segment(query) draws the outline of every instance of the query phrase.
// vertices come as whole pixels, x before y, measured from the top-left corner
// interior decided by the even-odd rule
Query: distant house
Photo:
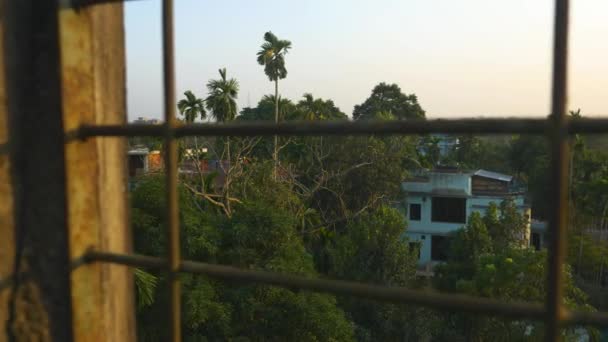
[[[230,167],[230,163],[225,160],[204,159],[196,160],[191,157],[207,153],[207,148],[202,148],[198,151],[189,148],[184,151],[184,159],[178,164],[178,173],[183,177],[199,177],[201,174],[205,176],[213,174],[213,186],[217,189],[221,189],[226,181],[226,174]],[[129,187],[131,190],[137,182],[137,177],[151,173],[158,173],[164,169],[164,161],[161,152],[157,150],[150,151],[147,147],[133,147],[127,151],[127,158],[129,182]]]
[[[132,121],[131,123],[134,124],[160,124],[160,120],[152,118],[138,117],[138,118]]]
[[[484,170],[479,170],[468,172],[451,169],[440,169],[420,173],[402,183],[402,188],[407,193],[405,203],[406,213],[409,223],[406,234],[412,243],[419,246],[419,265],[433,266],[436,262],[446,261],[449,247],[449,235],[467,224],[468,216],[474,212],[485,213],[492,201],[498,205],[507,198],[513,199],[521,214],[530,217],[530,207],[524,202],[525,188],[519,187],[511,176]],[[530,243],[530,229],[528,229],[524,238],[525,242]]]
[[[163,168],[163,162],[160,151],[156,150],[151,151],[147,148],[143,147],[133,147],[127,151],[127,161],[129,178],[133,178],[151,172],[157,172]]]
[[[127,151],[128,165],[128,173],[130,178],[131,178],[147,173],[149,169],[149,162],[148,157],[150,153],[149,148],[134,148]]]

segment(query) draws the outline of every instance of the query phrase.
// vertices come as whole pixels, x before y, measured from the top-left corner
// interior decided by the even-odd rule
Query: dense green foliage
[[[295,340],[344,341],[351,340],[353,335],[352,327],[332,296],[323,294],[295,291],[262,285],[245,285],[222,282],[201,276],[183,275],[184,331],[185,339],[194,341],[209,340]],[[218,262],[245,268],[258,269],[299,275],[309,277],[317,277],[312,258],[297,235],[295,219],[285,210],[267,203],[249,202],[239,205],[231,218],[201,210],[199,200],[180,187],[180,212],[182,235],[182,252],[184,257],[193,260]],[[135,245],[138,252],[159,256],[164,254],[164,225],[162,221],[163,190],[164,184],[162,177],[148,177],[139,183],[132,196]],[[165,316],[163,289],[165,285],[163,274],[157,274],[158,282],[155,301],[150,303],[147,296],[150,290],[142,290],[146,296],[139,296],[143,308],[139,313],[140,337],[145,340],[165,340],[166,329],[153,322],[162,322]]]
[[[246,107],[242,109],[237,119],[245,121],[273,121],[274,117],[275,95],[265,95],[258,103],[256,107]],[[296,116],[296,107],[292,101],[285,98],[279,97],[278,103],[279,105],[279,121],[289,120]]]
[[[366,120],[373,119],[377,113],[384,112],[392,113],[397,120],[416,119],[423,119],[425,116],[425,112],[418,102],[417,96],[414,93],[409,95],[402,93],[401,88],[396,84],[388,84],[383,82],[374,87],[369,98],[365,100],[362,104],[355,106],[353,113],[353,119],[358,120]]]
[[[335,278],[353,280],[361,282],[393,286],[416,286],[414,275],[417,250],[411,250],[402,236],[406,224],[402,215],[395,209],[382,206],[360,216],[348,224],[344,233],[335,238],[335,243],[329,249],[331,264],[329,274]],[[348,297],[340,298],[340,302],[355,324],[356,337],[361,341],[418,340],[428,333],[424,310],[400,305],[392,305]]]
[[[504,234],[505,228],[516,225],[524,219],[517,211],[507,209],[513,205],[506,201],[500,204],[501,215],[496,214],[496,206],[492,206],[483,218],[477,212],[471,215],[466,226],[455,232],[452,240],[448,262],[436,267],[435,286],[442,291],[462,293],[470,295],[500,299],[506,301],[544,302],[546,295],[546,272],[547,256],[545,251],[538,252],[529,248],[523,248],[518,234]],[[442,331],[438,337],[442,340],[463,341],[482,341],[490,339],[509,340],[540,340],[544,331],[539,323],[524,320],[515,322],[489,317],[479,317],[463,314],[448,313],[443,315],[443,320],[449,328]],[[569,266],[564,273],[564,304],[571,309],[594,310],[587,303],[587,295],[576,286]],[[577,331],[567,329],[566,334],[573,338]],[[589,335],[596,335],[596,331],[588,328]]]
[[[324,100],[319,98],[315,99],[312,94],[308,93],[302,95],[304,99],[298,102],[299,119],[310,120],[340,120],[348,118],[334,103],[332,100]]]
[[[395,286],[405,286],[412,281],[416,260],[414,253],[401,237],[406,224],[402,215],[395,209],[382,206],[374,210],[361,215],[347,224],[345,232],[337,237],[333,245],[329,250],[332,265],[329,273],[339,278]]]

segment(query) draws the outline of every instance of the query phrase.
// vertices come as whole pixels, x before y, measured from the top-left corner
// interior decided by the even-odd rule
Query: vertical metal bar
[[[173,6],[173,0],[164,0],[162,17],[163,33],[163,56],[164,78],[164,102],[165,136],[165,164],[167,216],[169,274],[170,310],[170,327],[171,341],[181,342],[181,307],[180,284],[178,274],[180,259],[180,248],[177,182],[178,178],[177,169],[177,143],[174,136],[174,129],[176,124],[175,107],[174,39]]]
[[[567,218],[568,170],[567,118],[566,114],[567,94],[567,69],[568,35],[569,0],[555,0],[555,8],[552,94],[551,120],[553,125],[551,135],[552,157],[551,209],[550,224],[550,239],[548,263],[547,296],[546,300],[547,312],[545,337],[547,341],[561,340],[561,328],[564,316],[563,301],[563,263],[565,255],[565,238]]]

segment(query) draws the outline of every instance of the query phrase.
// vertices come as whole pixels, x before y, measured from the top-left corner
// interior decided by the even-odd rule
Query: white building
[[[402,187],[407,194],[405,205],[408,221],[408,227],[406,233],[411,243],[420,245],[419,265],[431,266],[438,262],[446,260],[449,247],[448,235],[466,225],[469,216],[474,212],[485,213],[491,202],[499,204],[505,199],[509,198],[513,199],[521,213],[530,217],[530,208],[524,202],[525,190],[514,183],[512,176],[483,170],[468,172],[447,169],[428,171],[422,173],[403,182]],[[530,233],[528,228],[525,239],[530,241]]]

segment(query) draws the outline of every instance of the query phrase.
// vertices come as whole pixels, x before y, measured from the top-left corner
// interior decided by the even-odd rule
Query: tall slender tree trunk
[[[273,156],[274,162],[274,179],[277,180],[278,178],[278,166],[279,162],[278,157],[278,137],[276,134],[274,137],[274,152]],[[279,109],[278,88],[278,79],[279,78],[275,79],[275,124],[278,124],[279,120]]]
[[[204,193],[206,189],[205,187],[205,183],[203,171],[201,168],[201,157],[198,142],[197,136],[195,136],[194,139],[194,146],[195,156],[196,156],[193,161],[196,163],[196,170],[198,171],[201,183],[201,187],[200,191]]]
[[[228,215],[231,215],[230,194],[230,181],[228,173],[230,172],[231,168],[231,164],[230,143],[230,136],[226,137],[226,147],[227,161],[228,165],[224,172],[225,172],[224,184],[225,190],[225,204]],[[220,160],[220,164],[224,162]]]

